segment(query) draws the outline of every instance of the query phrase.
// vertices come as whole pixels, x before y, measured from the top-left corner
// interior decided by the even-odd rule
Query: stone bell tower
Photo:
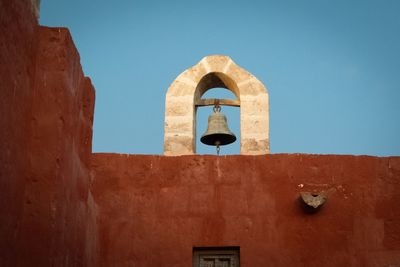
[[[214,99],[201,99],[202,95],[210,89],[220,87],[228,89],[236,96],[237,100],[219,100],[219,105],[238,106],[240,109],[240,154],[245,155],[257,155],[269,153],[269,96],[266,88],[258,79],[248,72],[234,63],[232,59],[226,56],[220,55],[211,55],[204,58],[194,66],[186,70],[177,77],[170,86],[166,95],[165,112],[164,153],[167,156],[190,155],[196,153],[196,115],[197,107],[214,104]]]

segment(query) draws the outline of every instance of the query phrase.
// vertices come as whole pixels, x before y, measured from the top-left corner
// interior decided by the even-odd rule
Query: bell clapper
[[[215,144],[218,157],[220,153],[220,141],[216,141]]]

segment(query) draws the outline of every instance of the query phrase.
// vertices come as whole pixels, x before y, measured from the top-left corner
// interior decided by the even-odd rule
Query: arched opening
[[[229,128],[235,135],[237,139],[234,143],[221,147],[220,155],[240,154],[240,109],[239,92],[235,83],[228,77],[224,74],[220,73],[209,73],[201,79],[196,89],[195,99],[196,107],[195,123],[196,133],[196,154],[216,154],[216,147],[207,145],[200,142],[200,137],[207,130],[208,122],[208,118],[213,112],[213,107],[214,99],[218,99],[222,100],[221,107],[221,111],[227,118]]]
[[[217,72],[211,72],[204,76],[199,82],[196,88],[195,95],[195,101],[199,99],[209,90],[215,88],[224,88],[229,90],[236,96],[237,100],[240,100],[240,93],[239,89],[237,85],[230,77],[223,73]]]
[[[235,95],[236,99],[225,99],[219,100],[219,104],[225,111],[229,110],[225,106],[236,107],[240,116],[240,122],[236,124],[240,130],[236,134],[240,135],[240,154],[245,155],[260,155],[269,153],[269,97],[265,86],[254,76],[234,63],[229,57],[221,55],[211,55],[204,58],[194,66],[181,73],[171,84],[166,95],[164,131],[164,155],[170,156],[191,155],[196,154],[197,132],[198,121],[206,126],[207,122],[200,122],[196,114],[198,109],[207,106],[213,106],[216,101],[210,98],[205,99],[201,97],[209,90],[215,88],[226,88]],[[230,123],[234,127],[235,114],[229,118]],[[215,140],[206,142],[215,143]],[[217,91],[226,92],[222,89]]]

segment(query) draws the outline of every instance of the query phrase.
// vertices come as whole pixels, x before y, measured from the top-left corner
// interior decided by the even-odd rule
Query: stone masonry
[[[226,56],[220,55],[212,55],[203,58],[199,63],[180,74],[170,86],[166,95],[165,125],[164,148],[164,154],[167,156],[188,155],[196,153],[196,105],[207,90],[218,87],[223,87],[233,92],[236,96],[239,102],[240,108],[240,154],[247,155],[269,154],[269,96],[265,87],[258,79],[248,72],[234,63],[232,59]]]

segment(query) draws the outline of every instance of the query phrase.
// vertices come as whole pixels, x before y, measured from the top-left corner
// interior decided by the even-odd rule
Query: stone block
[[[233,64],[229,61],[232,61],[229,57],[221,55],[211,55],[202,59],[200,62],[205,68],[207,72],[219,72],[223,73],[225,72],[228,65],[229,64]]]
[[[193,122],[190,117],[166,117],[165,126],[166,132],[167,130],[169,134],[191,134],[193,131]]]
[[[198,84],[203,77],[207,74],[207,72],[204,66],[205,65],[200,64],[198,65],[197,65],[188,69],[178,76],[176,80],[183,81],[181,82],[185,82],[188,84],[194,84],[194,85]]]
[[[194,154],[194,147],[193,138],[190,136],[185,135],[185,136],[176,134],[178,135],[170,136],[165,136],[164,143],[164,153],[167,157],[168,156],[189,155]]]

